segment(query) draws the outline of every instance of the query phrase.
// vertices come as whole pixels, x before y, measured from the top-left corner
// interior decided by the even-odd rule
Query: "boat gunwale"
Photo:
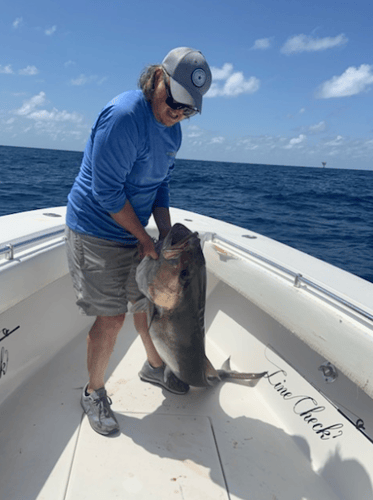
[[[221,236],[216,233],[206,233],[204,241],[221,242],[243,253],[245,256],[248,255],[263,263],[264,263],[290,277],[294,280],[293,287],[300,288],[302,283],[322,294],[328,299],[331,299],[343,306],[364,317],[364,319],[368,320],[373,323],[373,314],[372,314],[324,287],[305,277],[300,273],[295,272],[284,266],[277,263],[270,259]]]

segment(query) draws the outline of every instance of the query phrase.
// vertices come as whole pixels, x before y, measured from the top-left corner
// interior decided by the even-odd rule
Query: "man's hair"
[[[150,65],[145,67],[140,76],[138,82],[139,87],[142,91],[146,100],[150,103],[152,100],[155,88],[156,72],[157,70],[163,67],[160,65]]]

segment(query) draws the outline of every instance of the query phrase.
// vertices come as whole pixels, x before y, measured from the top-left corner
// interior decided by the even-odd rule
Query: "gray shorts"
[[[137,247],[127,246],[120,243],[77,233],[66,226],[66,244],[68,264],[77,300],[77,304],[82,314],[90,316],[115,316],[128,312],[127,303],[134,302],[144,297],[138,288],[135,278],[136,269],[140,260]]]

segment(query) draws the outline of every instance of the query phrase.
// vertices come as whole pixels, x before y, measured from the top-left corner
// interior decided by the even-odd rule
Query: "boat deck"
[[[172,208],[173,221],[189,224],[203,236],[208,271],[206,313],[206,354],[217,369],[231,354],[233,369],[269,373],[256,384],[221,383],[210,388],[192,388],[186,396],[177,396],[139,380],[138,374],[146,355],[128,316],[109,364],[107,388],[122,429],[119,435],[109,438],[95,434],[80,407],[80,395],[86,380],[86,337],[90,322],[78,314],[68,273],[63,238],[65,207],[55,208],[2,217],[3,233],[0,290],[1,338],[0,355],[0,500],[155,500],[337,500],[365,500],[373,498],[372,396],[373,392],[371,362],[373,350],[371,284],[281,244],[229,224]],[[335,364],[339,373],[333,384],[326,383],[319,369],[326,360]],[[157,235],[154,221],[149,227],[150,235]]]
[[[86,330],[71,342],[50,362],[9,398],[2,406],[0,439],[1,445],[0,465],[2,498],[9,500],[57,500],[111,499],[239,500],[290,500],[335,500],[340,497],[334,493],[324,478],[313,470],[304,441],[285,433],[283,424],[262,395],[263,380],[247,385],[224,383],[208,388],[192,388],[186,396],[173,395],[158,387],[140,381],[137,374],[144,361],[143,347],[136,335],[129,315],[120,335],[109,367],[107,388],[121,427],[121,434],[113,437],[103,437],[94,432],[82,412],[79,402],[82,386],[86,381]],[[227,357],[208,341],[207,348],[208,355],[214,366],[220,366]]]

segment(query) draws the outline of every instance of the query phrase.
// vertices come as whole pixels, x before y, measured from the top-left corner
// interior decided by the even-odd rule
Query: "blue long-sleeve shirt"
[[[144,98],[141,90],[123,93],[115,98],[102,110],[92,128],[90,137],[86,146],[80,170],[68,198],[66,222],[73,231],[128,244],[135,244],[137,239],[112,219],[110,213],[119,213],[128,199],[142,225],[146,226],[154,207],[169,207],[169,179],[174,166],[175,156],[181,145],[181,129],[179,123],[171,127],[167,127],[156,121],[150,104]]]

